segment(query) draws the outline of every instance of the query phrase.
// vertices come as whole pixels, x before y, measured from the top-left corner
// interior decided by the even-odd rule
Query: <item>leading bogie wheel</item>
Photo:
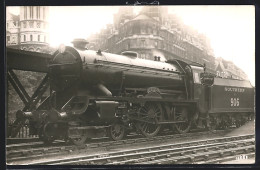
[[[42,138],[45,145],[51,145],[55,139],[52,137],[44,137]]]
[[[50,130],[48,126],[48,123],[46,123],[40,130],[39,139],[43,141],[45,145],[48,145],[52,144],[52,143],[55,139],[56,138],[52,135],[48,135],[47,131]]]
[[[126,130],[124,126],[122,125],[124,124],[122,124],[118,122],[119,123],[114,123],[109,127],[108,132],[110,138],[116,141],[121,140],[126,136]]]
[[[87,139],[87,135],[82,134],[81,136],[73,138],[70,138],[71,142],[74,144],[79,146],[84,145]]]
[[[73,131],[68,131],[68,137],[70,141],[74,144],[79,146],[84,145],[86,141],[88,138],[88,137],[85,131],[83,130],[78,129]]]

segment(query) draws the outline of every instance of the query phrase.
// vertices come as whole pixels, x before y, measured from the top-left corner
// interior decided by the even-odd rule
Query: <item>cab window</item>
[[[194,73],[194,81],[195,83],[199,83],[200,84],[201,83],[199,73],[195,72]]]

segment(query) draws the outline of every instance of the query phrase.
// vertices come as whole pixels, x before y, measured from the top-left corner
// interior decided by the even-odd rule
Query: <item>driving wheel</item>
[[[191,122],[188,117],[189,116],[188,111],[188,109],[184,107],[175,107],[174,110],[174,121],[178,122],[179,123],[175,123],[174,126],[178,132],[179,133],[184,133],[188,132],[191,126]]]
[[[140,121],[137,124],[138,128],[145,137],[152,137],[156,136],[159,132],[161,127],[161,125],[157,124],[158,122],[162,120],[163,116],[162,109],[161,105],[156,103],[150,102],[146,102],[144,106],[141,107],[139,113],[138,112],[138,117]]]

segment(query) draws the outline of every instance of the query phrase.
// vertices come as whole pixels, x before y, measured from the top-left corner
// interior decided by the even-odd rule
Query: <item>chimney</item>
[[[84,39],[75,39],[71,42],[75,48],[82,50],[86,50],[87,48],[86,49],[86,44],[88,44],[88,42]]]

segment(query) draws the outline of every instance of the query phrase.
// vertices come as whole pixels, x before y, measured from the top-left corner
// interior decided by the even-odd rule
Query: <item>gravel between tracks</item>
[[[199,140],[203,140],[221,137],[226,134],[223,134],[221,135],[217,133],[213,133],[209,135],[204,135],[193,137],[183,138],[179,138],[166,141],[161,140],[154,142],[147,142],[135,144],[124,146],[125,145],[115,146],[109,146],[106,148],[101,149],[85,150],[80,150],[69,153],[65,155],[54,156],[48,155],[46,156],[48,157],[38,159],[36,160],[24,161],[20,161],[14,162],[11,164],[15,165],[31,163],[44,161],[51,160],[69,158],[83,156],[87,154],[89,155],[94,154],[98,154],[103,155],[101,154],[106,154],[107,151],[120,151],[132,149],[135,149],[147,146],[147,145],[151,146],[155,146],[159,144],[176,144],[186,142],[190,142]]]
[[[251,134],[255,134],[255,121],[250,121],[248,122],[243,126],[233,130],[232,132],[226,134],[225,136],[233,136],[238,135]],[[244,159],[229,161],[221,163],[222,164],[254,164],[255,162],[255,158],[251,158],[247,159]]]
[[[228,133],[224,136],[234,136],[239,135],[254,134],[255,132],[255,121],[250,121],[248,122],[244,125],[236,129],[235,129],[229,133]]]
[[[26,161],[22,161],[14,162],[11,164],[16,165],[44,161],[57,159],[68,158],[83,156],[87,154],[89,155],[92,154],[100,154],[100,155],[104,154],[108,151],[121,151],[131,149],[135,149],[149,145],[150,146],[155,146],[159,144],[176,144],[186,142],[190,142],[199,140],[203,140],[217,138],[229,136],[242,135],[250,134],[254,134],[254,122],[252,121],[239,128],[227,133],[220,133],[222,134],[217,133],[213,133],[209,135],[203,135],[194,137],[180,138],[170,140],[166,141],[160,140],[155,142],[145,143],[147,142],[123,146],[125,145],[115,146],[108,146],[107,148],[103,149],[84,150],[80,150],[63,155],[55,156],[48,155],[48,157],[42,158],[35,160],[30,160],[30,162]],[[254,159],[252,162],[252,158],[247,160],[241,160],[240,163],[249,163],[253,162],[254,164]],[[232,161],[228,161],[230,162],[224,162],[227,164],[232,163]],[[239,162],[234,160],[235,162],[233,163]]]

